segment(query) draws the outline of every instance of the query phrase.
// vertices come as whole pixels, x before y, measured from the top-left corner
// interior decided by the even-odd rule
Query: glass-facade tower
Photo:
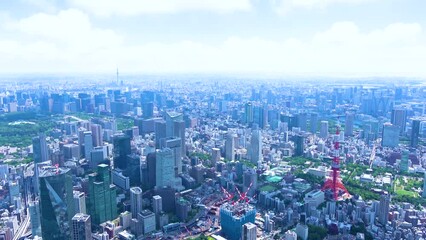
[[[47,240],[52,239],[70,239],[71,235],[71,218],[73,217],[74,209],[73,199],[72,178],[69,173],[69,169],[48,167],[41,170],[39,179],[40,201],[40,219],[42,234],[42,238]]]

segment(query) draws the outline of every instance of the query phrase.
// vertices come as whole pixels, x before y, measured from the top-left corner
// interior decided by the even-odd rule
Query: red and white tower
[[[331,168],[332,170],[331,174],[327,179],[325,182],[324,186],[322,187],[322,191],[330,191],[333,195],[333,199],[336,201],[351,197],[349,193],[343,184],[340,177],[340,154],[339,150],[340,146],[339,139],[340,130],[338,125],[336,129],[336,134],[337,136],[335,141],[334,144],[333,159]]]

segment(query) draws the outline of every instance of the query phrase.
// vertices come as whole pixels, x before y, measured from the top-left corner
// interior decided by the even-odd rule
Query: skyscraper
[[[328,127],[329,129],[328,122],[329,121],[321,121],[320,128],[320,138],[324,138],[323,139],[327,138],[329,133],[328,132]]]
[[[391,196],[388,194],[382,194],[380,198],[380,201],[378,215],[378,220],[382,225],[386,225],[388,221],[389,211]]]
[[[174,126],[174,132],[173,136],[167,136],[170,137],[175,137],[180,139],[181,143],[181,156],[185,156],[186,154],[185,135],[185,122],[182,120],[177,120],[173,122]],[[181,173],[181,166],[180,168],[179,173]],[[181,165],[181,163],[179,164]]]
[[[318,113],[313,113],[311,114],[310,123],[310,130],[314,135],[317,131],[318,125]]]
[[[234,135],[232,132],[228,132],[225,143],[225,156],[226,160],[233,161],[235,160],[235,152],[234,154],[235,148]]]
[[[40,216],[40,208],[39,201],[37,200],[29,203],[29,211],[31,222],[31,230],[32,236],[37,236],[41,237],[41,233]]]
[[[418,140],[420,131],[420,120],[416,119],[415,118],[412,122],[411,135],[410,142],[410,146],[416,148],[418,144]]]
[[[346,113],[345,124],[345,136],[353,136],[354,117],[354,114],[352,113]]]
[[[90,216],[86,214],[80,213],[76,213],[72,219],[72,240],[90,240],[92,239],[91,228],[91,223]]]
[[[211,162],[212,166],[215,166],[218,161],[220,161],[221,156],[220,149],[218,148],[212,148],[212,153]]]
[[[255,224],[250,222],[243,224],[242,235],[241,239],[244,240],[256,240],[257,236],[257,228]]]
[[[40,133],[39,136],[33,138],[32,141],[33,149],[33,153],[34,163],[38,163],[47,161],[48,159],[48,149],[46,141],[46,137],[44,133]]]
[[[174,186],[175,175],[174,162],[174,156],[173,151],[169,148],[163,148],[165,149],[157,150],[156,155],[156,186],[160,188],[166,186]]]
[[[40,173],[39,177],[40,199],[40,220],[43,239],[71,239],[71,221],[74,211],[72,181],[72,177],[69,173],[69,169],[48,167],[44,167]]]
[[[131,148],[130,137],[124,134],[117,134],[113,136],[113,141],[114,149],[113,147],[114,163],[114,167],[117,168],[124,170],[127,168],[127,156],[132,153],[131,152]]]
[[[258,179],[257,173],[255,169],[247,169],[243,174],[243,192],[246,192],[248,189],[247,196],[253,196],[255,193],[257,189],[257,177]]]
[[[155,140],[156,146],[155,144],[156,149],[159,149],[161,144],[161,140],[164,138],[166,138],[166,121],[162,120],[158,120],[160,121],[155,121],[154,124],[155,136]]]
[[[92,219],[92,224],[98,225],[106,221],[111,220],[117,217],[116,190],[115,185],[111,184],[111,179],[109,170],[109,166],[105,164],[100,164],[98,167],[97,172],[89,175],[89,182],[87,202],[87,210]]]
[[[262,161],[263,156],[262,155],[262,137],[261,130],[257,129],[256,129],[252,131],[251,138],[251,162],[256,165],[258,165],[258,163]]]
[[[402,106],[397,106],[392,110],[391,119],[391,123],[394,125],[399,127],[400,133],[400,134],[405,133],[406,128],[407,114],[407,110]]]
[[[83,133],[84,137],[84,152],[86,160],[90,162],[91,158],[91,152],[93,148],[93,143],[92,132],[90,131],[86,131]]]
[[[174,158],[174,162],[176,173],[175,171],[175,176],[177,176],[182,173],[182,145],[181,147],[182,142],[180,138],[176,137],[166,137],[168,138],[163,138],[161,141],[161,148],[170,148],[173,152]]]
[[[82,213],[86,214],[86,199],[85,194],[84,192],[74,191],[73,193],[74,205],[75,213]]]
[[[130,189],[130,200],[131,208],[132,218],[137,218],[139,212],[140,213],[142,210],[142,189],[138,187],[133,187],[131,188]]]
[[[400,127],[392,124],[390,123],[386,123],[383,125],[382,136],[382,146],[385,147],[397,147],[399,143],[399,139]]]
[[[253,104],[250,102],[249,102],[245,104],[245,118],[244,120],[246,124],[251,124],[253,121],[254,116],[253,111]]]
[[[91,124],[92,140],[94,148],[95,147],[104,145],[103,144],[102,129],[101,125],[97,124]]]
[[[301,130],[302,131],[307,131],[307,113],[300,113],[298,114],[297,114],[296,118],[297,124],[296,124]]]
[[[162,209],[162,200],[161,196],[157,195],[153,196],[153,210],[156,215],[160,214],[163,210]]]
[[[297,156],[303,156],[304,154],[304,145],[305,137],[302,135],[297,135],[295,136],[294,137],[295,147],[295,151],[294,155]]]

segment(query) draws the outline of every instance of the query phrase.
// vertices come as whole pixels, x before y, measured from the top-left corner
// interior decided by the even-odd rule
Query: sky
[[[258,74],[292,76],[368,77],[381,76],[426,78],[426,1],[422,0],[66,0],[62,1],[48,0],[0,0],[0,73],[8,74],[23,73],[114,73],[117,68],[123,73],[155,73],[164,74],[183,73]]]

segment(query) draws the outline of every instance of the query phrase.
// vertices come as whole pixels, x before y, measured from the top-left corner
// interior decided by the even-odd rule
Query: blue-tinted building
[[[240,240],[242,232],[242,228],[244,224],[249,222],[254,223],[255,221],[256,211],[254,207],[248,204],[244,203],[238,203],[234,205],[229,203],[222,204],[220,211],[220,215],[221,225],[222,231],[226,238],[230,240]]]
[[[393,125],[390,123],[386,123],[383,125],[382,138],[382,146],[385,147],[397,147],[399,143],[399,136],[400,130],[399,126]]]

